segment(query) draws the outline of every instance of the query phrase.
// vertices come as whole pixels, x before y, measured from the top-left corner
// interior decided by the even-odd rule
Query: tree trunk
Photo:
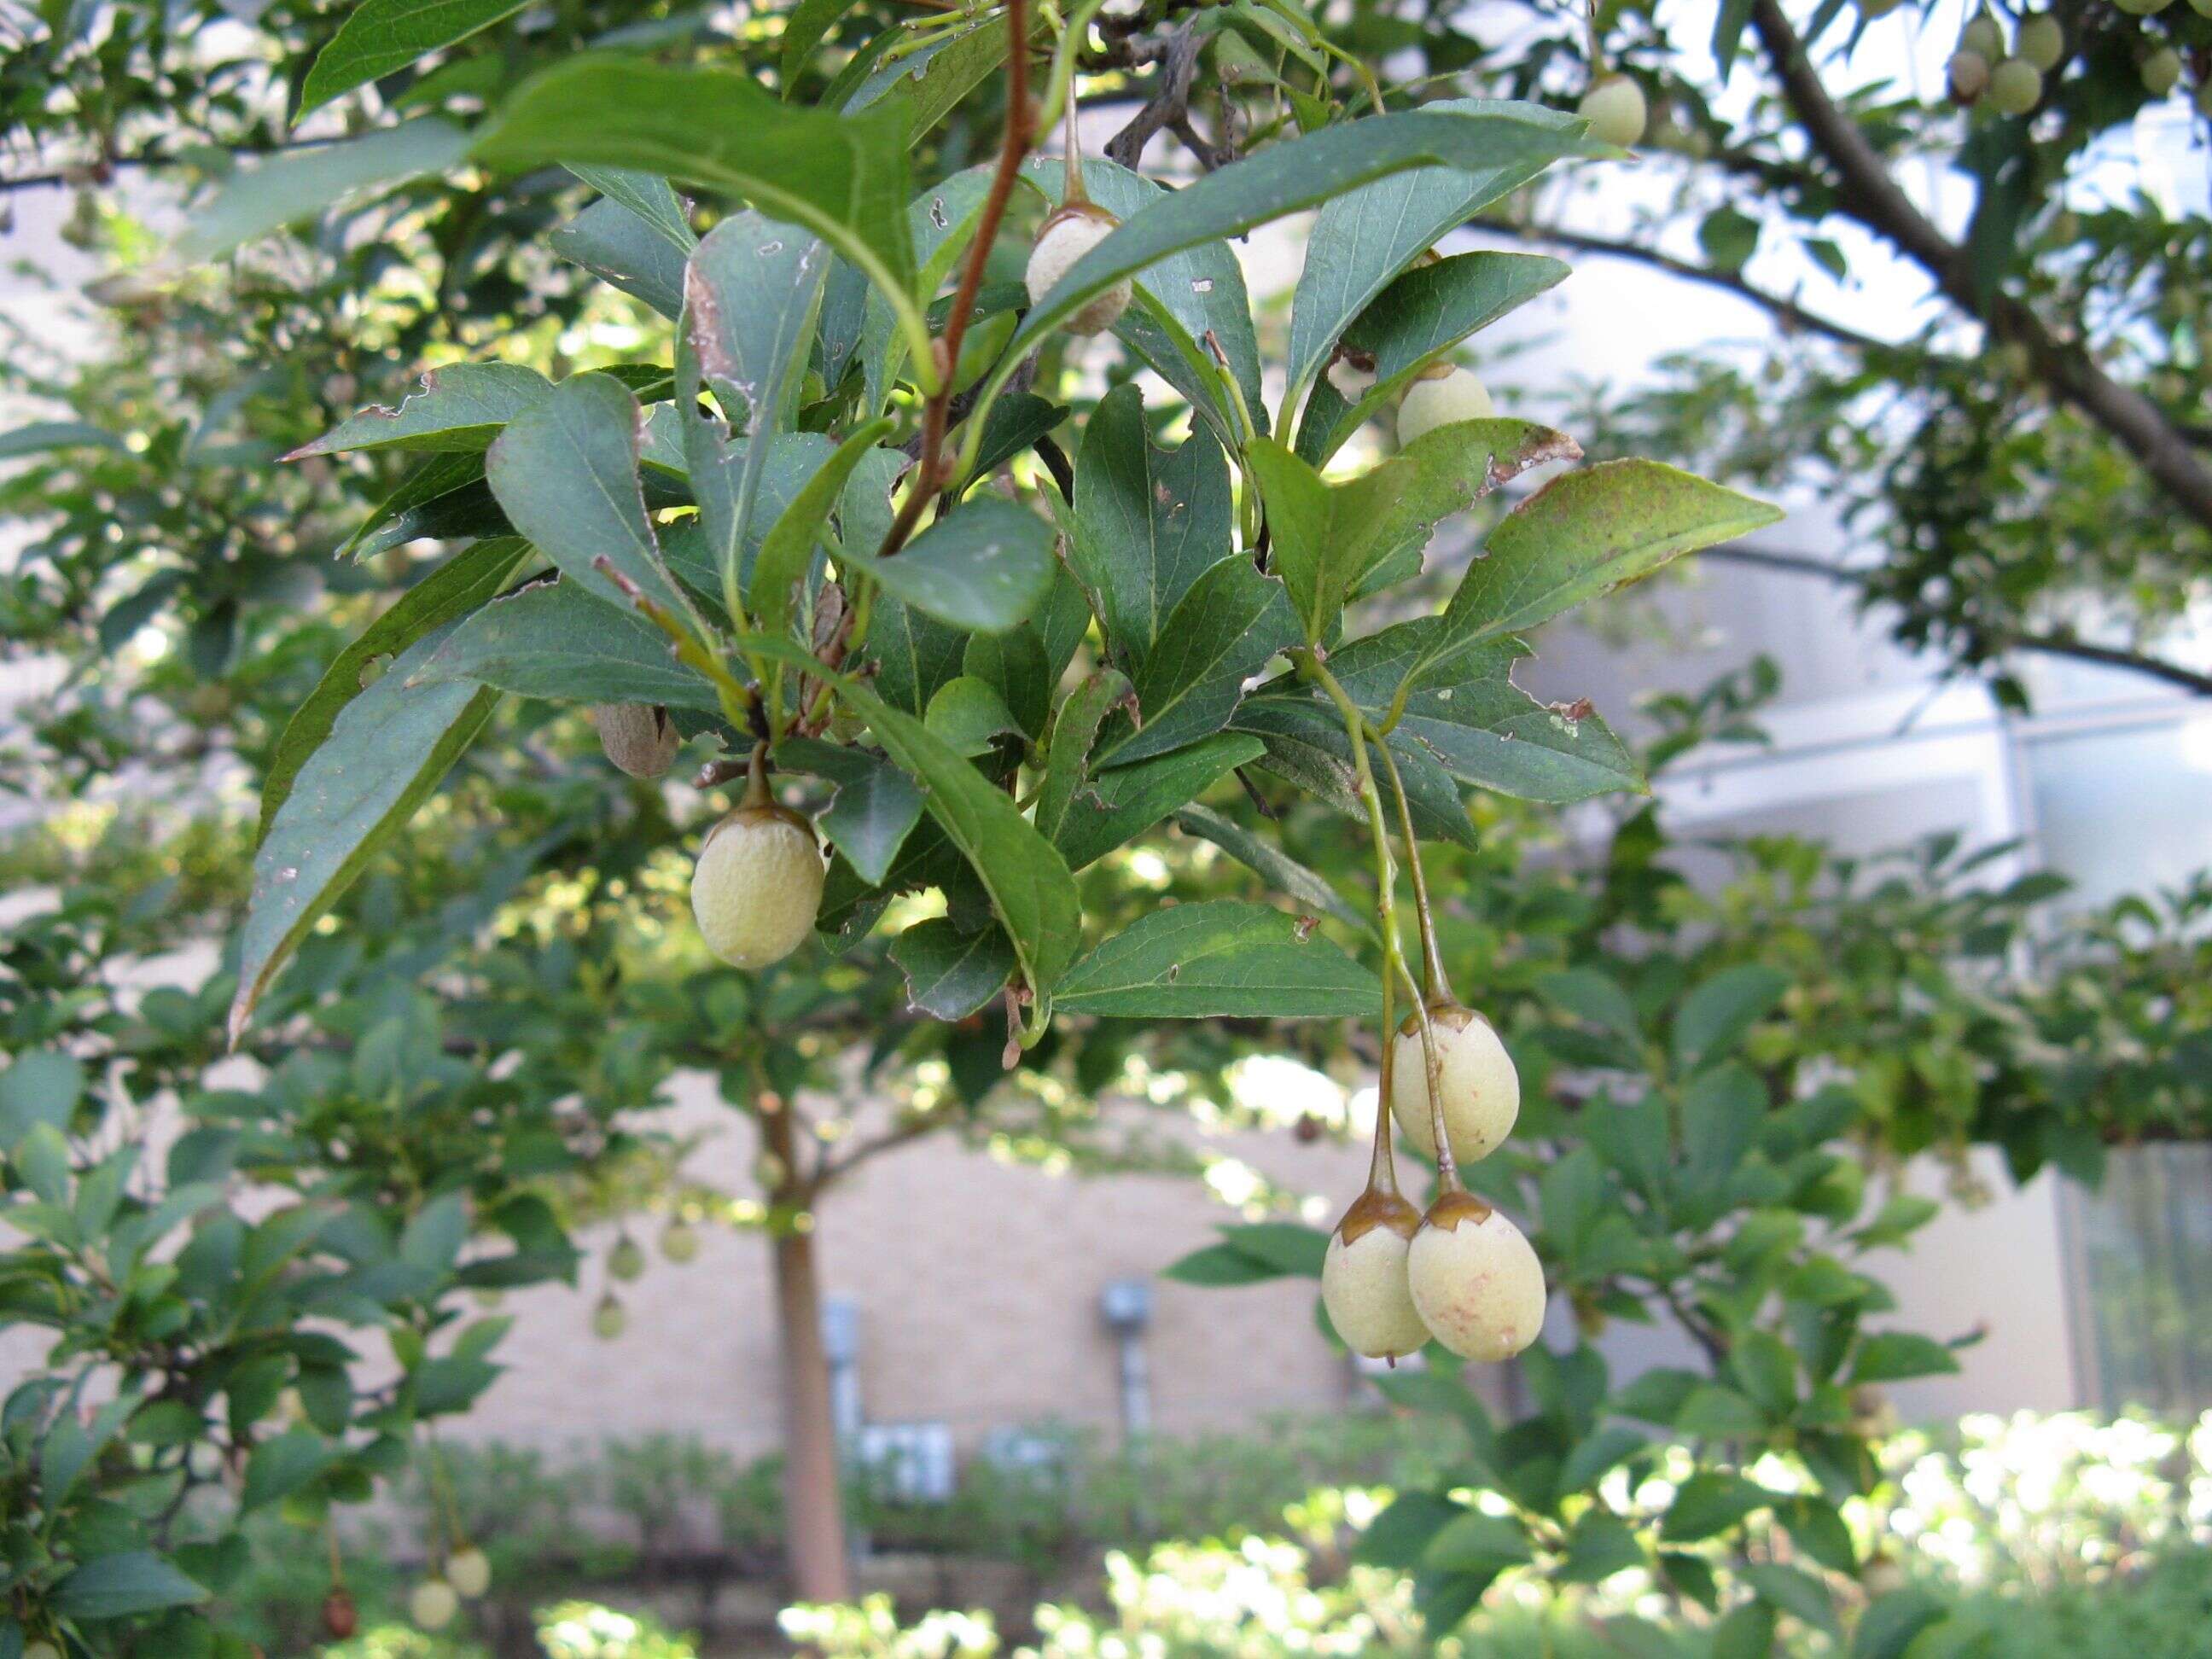
[[[793,1188],[792,1112],[787,1109],[762,1113],[764,1139],[786,1175],[773,1210],[782,1224],[771,1235],[783,1395],[786,1503],[785,1540],[792,1591],[798,1601],[842,1603],[852,1599],[829,1362],[822,1332],[820,1293],[811,1231],[790,1224],[795,1215],[807,1212],[808,1199]]]

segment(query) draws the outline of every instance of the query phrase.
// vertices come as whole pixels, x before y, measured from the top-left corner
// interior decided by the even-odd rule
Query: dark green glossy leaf
[[[1144,723],[1118,739],[1109,739],[1099,764],[1114,767],[1170,751],[1218,731],[1229,723],[1243,696],[1244,684],[1275,654],[1297,641],[1297,623],[1283,586],[1242,559],[1229,559],[1211,567],[1194,581],[1173,611],[1133,679]]]
[[[1356,1018],[1380,1012],[1382,988],[1370,972],[1326,940],[1310,935],[1309,925],[1267,906],[1230,901],[1177,905],[1145,916],[1076,963],[1060,982],[1055,999],[1066,1011],[1133,1018]]]
[[[527,0],[363,0],[345,15],[337,32],[319,52],[304,82],[294,116],[295,120],[353,89],[404,67],[424,56],[465,39],[522,9]]]
[[[879,756],[867,750],[809,739],[787,739],[775,751],[781,764],[836,781],[839,790],[830,807],[817,821],[818,827],[863,879],[873,885],[884,882],[898,852],[923,811],[923,793],[911,778]]]
[[[1046,521],[1018,503],[991,496],[969,501],[934,524],[891,559],[879,559],[847,546],[843,557],[906,605],[960,629],[996,632],[1013,628],[1026,619],[1044,597],[1053,578],[1053,530]]]
[[[909,1001],[917,1009],[939,1020],[957,1021],[977,1011],[996,996],[1016,966],[1015,952],[1003,931],[994,925],[965,933],[947,918],[937,918],[908,926],[890,946],[890,955],[907,977]]]
[[[675,660],[667,635],[630,607],[609,605],[564,578],[533,585],[508,598],[495,600],[469,616],[413,678],[421,685],[456,679],[478,682],[525,696],[564,702],[658,704],[718,714],[720,705],[714,687],[701,673]]]
[[[521,365],[487,362],[451,364],[423,373],[417,390],[405,396],[397,408],[373,406],[355,415],[330,433],[292,453],[286,459],[350,451],[386,449],[476,453],[484,451],[508,423],[551,395],[552,385],[536,371]]]

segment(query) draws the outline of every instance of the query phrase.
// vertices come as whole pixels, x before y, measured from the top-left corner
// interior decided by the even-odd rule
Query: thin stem
[[[1455,1000],[1442,960],[1425,877],[1407,794],[1397,763],[1386,740],[1378,738],[1376,744],[1383,759],[1395,797],[1407,860],[1411,872],[1423,955],[1425,1003]]]
[[[716,688],[725,716],[737,729],[747,729],[763,713],[758,692],[735,678],[716,653],[711,651],[679,621],[621,573],[604,554],[594,559],[593,565],[610,579],[640,612],[671,638],[677,659],[706,676]]]
[[[956,369],[988,259],[1032,136],[1029,77],[1029,18],[1027,0],[1008,0],[1006,13],[1009,37],[1006,125],[1000,156],[948,315],[944,334],[916,368],[934,368],[924,415],[922,447],[905,496],[877,556],[893,556],[915,530],[924,506],[947,482],[943,453]]]
[[[1387,972],[1382,978],[1381,1018],[1382,1042],[1376,1121],[1369,1181],[1370,1189],[1392,1196],[1399,1196],[1391,1133],[1395,1043],[1394,998],[1395,982]]]
[[[1449,1194],[1462,1189],[1453,1153],[1444,1131],[1441,1104],[1441,1061],[1428,1011],[1404,956],[1395,895],[1395,877],[1383,808],[1367,754],[1366,726],[1359,710],[1313,647],[1301,647],[1291,654],[1302,672],[1319,684],[1340,710],[1349,738],[1375,849],[1378,879],[1378,902],[1387,974],[1401,975],[1414,1001],[1414,1013],[1421,1037],[1436,1145],[1440,1192]],[[1385,1042],[1395,1043],[1396,1033],[1388,1033]]]

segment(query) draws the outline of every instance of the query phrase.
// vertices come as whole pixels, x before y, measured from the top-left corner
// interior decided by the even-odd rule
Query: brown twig
[[[953,396],[953,375],[990,253],[1032,137],[1033,112],[1029,92],[1029,18],[1027,0],[1007,0],[1006,18],[1009,38],[1006,125],[1000,155],[936,352],[939,389],[925,404],[921,447],[916,472],[876,556],[892,557],[913,533],[926,502],[946,483],[944,444]]]

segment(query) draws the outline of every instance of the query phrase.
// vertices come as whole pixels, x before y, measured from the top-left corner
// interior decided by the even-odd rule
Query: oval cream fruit
[[[1025,285],[1032,304],[1041,302],[1079,260],[1106,239],[1121,222],[1113,216],[1087,201],[1066,204],[1046,220],[1035,243],[1025,273]],[[1065,325],[1071,333],[1092,336],[1111,328],[1132,301],[1132,282],[1126,277],[1088,300],[1066,320]]]
[[[1413,1303],[1430,1332],[1453,1352],[1468,1358],[1493,1363],[1510,1358],[1533,1345],[1540,1331],[1547,1304],[1542,1266],[1521,1231],[1502,1213],[1462,1191],[1445,1194],[1431,1207],[1408,1250],[1408,1282]]]
[[[435,1632],[448,1626],[459,1613],[459,1598],[453,1588],[442,1578],[430,1578],[416,1586],[410,1597],[410,1613],[413,1622],[424,1632]]]
[[[1414,382],[1404,393],[1398,410],[1397,431],[1401,445],[1409,445],[1435,428],[1456,422],[1492,417],[1495,410],[1489,393],[1480,378],[1462,367],[1440,368]]]
[[[1438,1003],[1428,1011],[1438,1052],[1439,1091],[1447,1138],[1455,1160],[1468,1164],[1485,1158],[1508,1137],[1517,1117],[1520,1092],[1516,1068],[1488,1020],[1473,1011],[1451,1003]],[[1395,1039],[1390,1108],[1401,1131],[1427,1158],[1437,1157],[1425,1054],[1418,1018],[1409,1016]]]
[[[1428,1340],[1428,1330],[1411,1301],[1407,1257],[1420,1215],[1404,1198],[1370,1189],[1353,1203],[1329,1239],[1322,1273],[1322,1297],[1332,1326],[1354,1352],[1367,1358],[1395,1358],[1418,1352]]]
[[[1990,74],[1987,94],[1992,106],[2002,113],[2016,116],[2027,114],[2040,102],[2044,82],[2041,72],[2024,58],[2008,58],[1997,64]]]
[[[811,933],[823,886],[824,866],[811,826],[801,816],[775,805],[739,806],[712,830],[700,854],[691,884],[691,899],[696,922],[709,949],[720,959],[740,969],[757,969],[780,961],[802,944]]]
[[[445,1579],[459,1595],[471,1599],[481,1597],[488,1591],[491,1582],[491,1566],[484,1553],[475,1546],[467,1546],[452,1554],[446,1563]]]
[[[1626,75],[1610,74],[1599,78],[1579,100],[1576,112],[1589,121],[1590,137],[1626,149],[1641,143],[1648,121],[1648,106],[1641,87]]]

